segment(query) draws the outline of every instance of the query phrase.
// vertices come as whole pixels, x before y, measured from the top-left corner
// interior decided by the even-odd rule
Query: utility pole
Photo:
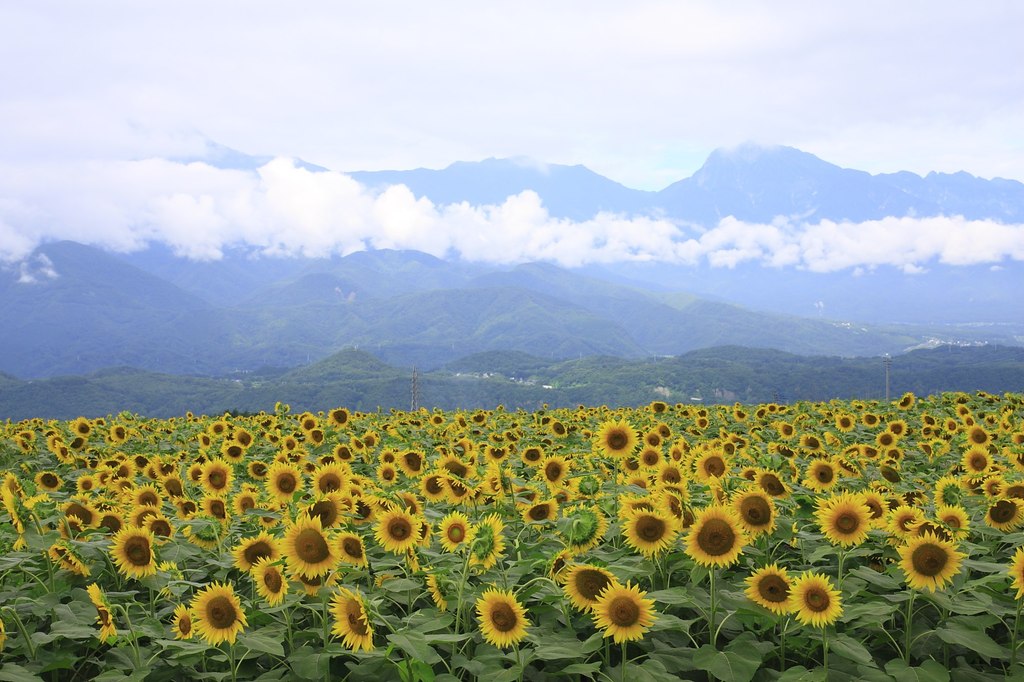
[[[892,358],[888,353],[883,358],[883,362],[885,370],[885,398],[886,402],[890,402],[890,371],[892,364]]]
[[[419,393],[419,382],[417,369],[414,366],[413,370],[411,384],[411,406],[410,411],[414,412],[419,409],[419,402],[420,398]]]

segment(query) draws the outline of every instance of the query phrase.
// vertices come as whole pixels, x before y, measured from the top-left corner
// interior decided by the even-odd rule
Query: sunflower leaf
[[[863,644],[855,639],[842,633],[837,633],[834,638],[829,639],[829,644],[830,650],[842,657],[860,664],[873,665],[874,660],[871,654]]]
[[[239,633],[238,640],[238,644],[247,648],[255,652],[264,653],[280,657],[284,657],[284,649],[281,639],[271,636],[267,634],[267,629],[256,631]]]
[[[951,674],[940,664],[933,660],[926,661],[920,666],[916,667],[910,666],[901,659],[895,659],[888,662],[885,667],[886,672],[901,681],[914,682],[948,682]]]

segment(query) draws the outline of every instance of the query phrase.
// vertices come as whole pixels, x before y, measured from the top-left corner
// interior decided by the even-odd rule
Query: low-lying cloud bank
[[[154,160],[27,166],[0,166],[0,261],[18,261],[46,240],[68,239],[121,251],[140,250],[152,241],[168,244],[179,254],[194,259],[219,259],[227,247],[246,246],[265,256],[324,256],[377,248],[414,249],[438,256],[501,264],[544,260],[566,266],[627,261],[656,261],[729,267],[753,261],[770,267],[793,267],[822,272],[889,265],[916,273],[936,262],[953,265],[996,264],[1005,260],[1024,260],[1024,226],[950,216],[924,218],[896,217],[860,223],[802,222],[779,218],[769,224],[751,224],[728,217],[709,229],[662,218],[600,214],[585,222],[550,217],[536,193],[527,190],[494,206],[436,205],[400,185],[374,191],[342,173],[306,171],[287,159],[276,159],[253,172],[221,169],[204,164]]]

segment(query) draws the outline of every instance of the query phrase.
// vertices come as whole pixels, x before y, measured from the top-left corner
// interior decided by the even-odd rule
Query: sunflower
[[[806,571],[792,583],[790,591],[791,610],[800,623],[820,628],[835,623],[843,611],[841,595],[835,588],[830,578],[823,574]]]
[[[421,523],[419,519],[403,509],[395,507],[383,513],[378,519],[375,534],[378,544],[386,550],[396,554],[403,554],[414,547],[421,540]]]
[[[563,583],[563,591],[566,597],[574,607],[582,611],[589,611],[596,604],[601,594],[606,588],[619,584],[616,578],[608,569],[588,564],[577,564],[563,570],[559,578]]]
[[[351,415],[348,410],[344,408],[336,408],[328,411],[328,421],[332,427],[341,427],[347,424]]]
[[[200,482],[203,488],[211,495],[219,495],[228,492],[231,488],[233,477],[233,470],[230,464],[220,459],[210,459],[202,465],[202,472],[200,478]]]
[[[48,492],[54,492],[61,489],[64,485],[64,481],[59,475],[52,471],[40,471],[34,476],[34,481],[39,488]]]
[[[346,564],[361,567],[367,567],[368,563],[362,538],[358,535],[350,531],[346,531],[339,534],[335,540],[341,561]]]
[[[312,475],[312,487],[314,491],[324,495],[336,492],[343,492],[347,484],[347,473],[345,467],[336,463],[328,463],[316,468]]]
[[[1021,599],[1024,595],[1024,547],[1018,547],[1012,558],[1008,571],[1012,581],[1011,587],[1016,589],[1016,599]]]
[[[784,498],[789,495],[789,491],[777,472],[769,470],[759,470],[755,478],[756,485],[773,498]]]
[[[623,458],[633,453],[637,446],[638,442],[637,434],[631,425],[625,420],[603,422],[599,427],[595,438],[597,447],[605,456],[615,458]]]
[[[543,522],[551,522],[557,517],[558,511],[558,505],[555,500],[549,499],[523,508],[522,513],[523,522],[527,524]]]
[[[324,529],[331,528],[339,524],[341,520],[342,515],[345,510],[345,504],[344,496],[340,493],[335,492],[324,495],[318,500],[304,509],[302,512],[312,517],[315,516],[319,518]]]
[[[901,505],[890,511],[888,519],[887,528],[891,534],[899,538],[908,539],[913,536],[913,529],[915,525],[925,520],[925,515],[920,509],[907,505]]]
[[[398,465],[406,476],[412,478],[418,477],[424,473],[425,458],[424,453],[411,449],[403,452],[397,459]]]
[[[697,459],[694,464],[696,478],[703,483],[707,483],[713,479],[718,480],[728,475],[730,467],[728,461],[723,453],[711,451],[706,453]]]
[[[290,502],[296,493],[302,490],[302,472],[294,465],[283,462],[276,462],[268,468],[265,484],[268,495],[280,502]]]
[[[733,497],[732,504],[740,523],[749,536],[753,538],[763,533],[771,533],[775,526],[775,509],[773,499],[758,489],[748,489]]]
[[[281,554],[277,538],[264,531],[253,537],[243,539],[233,548],[234,565],[243,572],[249,572],[260,559],[267,559],[272,562],[277,560]]]
[[[499,515],[493,513],[484,517],[477,525],[470,549],[469,558],[470,565],[478,566],[483,570],[488,570],[496,564],[498,558],[504,550],[505,544],[503,535],[504,525]]]
[[[432,599],[439,611],[446,612],[448,608],[448,601],[446,600],[441,588],[441,584],[434,572],[428,572],[426,579],[426,585]],[[427,570],[431,571],[432,569]]]
[[[737,561],[746,542],[746,537],[741,525],[732,509],[718,505],[712,505],[697,512],[694,522],[689,528],[686,543],[686,553],[699,564],[707,567],[728,566]]]
[[[438,531],[441,545],[446,551],[455,552],[460,548],[471,545],[475,531],[465,514],[458,512],[451,512],[442,519]]]
[[[373,651],[373,637],[374,633],[363,598],[360,594],[343,587],[341,587],[332,599],[330,609],[335,622],[330,632],[342,639],[345,646],[354,651],[362,650]]]
[[[604,636],[613,638],[614,642],[619,643],[642,639],[645,632],[655,621],[654,601],[644,598],[646,593],[640,591],[637,586],[628,583],[624,586],[616,584],[604,589],[592,610],[595,627],[604,630]]]
[[[916,589],[926,589],[932,592],[943,587],[959,572],[961,561],[964,557],[951,542],[938,538],[929,531],[899,548],[900,566],[904,573],[909,587]]]
[[[292,571],[311,577],[325,575],[335,568],[340,560],[332,540],[324,531],[319,517],[313,517],[303,514],[285,529],[280,546],[288,566]]]
[[[818,508],[815,513],[819,527],[829,542],[846,547],[862,544],[868,538],[868,531],[872,524],[871,511],[858,494],[843,493],[827,498],[819,498]]]
[[[93,583],[87,586],[87,592],[90,599],[97,612],[96,622],[101,628],[97,636],[102,642],[108,642],[117,637],[116,627],[111,613],[110,606],[103,591],[98,584]]]
[[[447,478],[444,473],[437,472],[426,475],[420,479],[420,491],[427,500],[433,502],[437,502],[448,499],[448,491]]]
[[[288,582],[278,564],[265,557],[257,560],[251,569],[250,574],[255,584],[257,593],[272,607],[278,605],[284,598],[288,591]]]
[[[113,561],[116,565],[120,573],[128,577],[141,578],[156,574],[156,560],[153,547],[154,537],[148,529],[127,526],[113,536],[111,546],[109,550]]]
[[[192,615],[189,611],[188,607],[183,604],[178,604],[173,611],[172,624],[172,629],[174,633],[174,638],[180,640],[192,639],[194,633]]]
[[[566,509],[563,516],[567,523],[560,531],[567,550],[570,554],[577,555],[596,547],[603,539],[608,527],[608,520],[597,505],[576,504]]]
[[[568,474],[571,465],[565,457],[558,455],[546,457],[539,467],[539,475],[547,484],[550,488],[556,488],[561,485]]]
[[[71,546],[66,540],[59,540],[49,547],[48,554],[51,562],[72,573],[84,577],[89,577],[91,573],[89,568],[76,553]]]
[[[540,446],[532,445],[522,449],[520,452],[520,460],[527,466],[531,467],[539,465],[541,461],[543,461],[546,455],[544,449]]]
[[[382,463],[376,468],[375,475],[376,479],[381,487],[389,487],[394,485],[398,482],[399,478],[398,468],[394,464],[388,463]]]
[[[804,481],[804,485],[813,490],[822,491],[826,491],[835,486],[838,481],[836,469],[836,465],[828,459],[814,459],[808,468]]]
[[[486,641],[496,647],[503,648],[521,642],[526,636],[529,622],[526,618],[525,610],[515,597],[511,591],[491,588],[485,591],[477,601],[476,606],[481,632]]]
[[[835,416],[835,420],[836,428],[843,433],[847,433],[854,430],[856,423],[854,418],[852,415],[845,413],[840,413]]]
[[[675,519],[667,515],[651,510],[638,510],[627,512],[622,520],[623,532],[626,537],[626,543],[645,556],[651,557],[670,547],[677,537],[678,531]]]
[[[228,507],[225,499],[221,496],[205,496],[201,502],[202,509],[207,515],[218,520],[223,524],[227,524],[230,517]]]
[[[1014,498],[1006,498],[997,501],[988,507],[984,519],[987,525],[1005,532],[1013,531],[1024,523],[1024,501]]]
[[[791,583],[785,568],[780,568],[775,563],[758,569],[745,580],[747,587],[745,593],[751,601],[776,614],[784,614],[790,612],[790,601]]]
[[[236,595],[232,585],[213,582],[195,595],[189,609],[194,615],[194,629],[208,644],[215,646],[221,642],[235,643],[237,635],[247,626],[246,616]]]
[[[98,513],[91,503],[83,498],[82,499],[67,501],[61,508],[69,522],[73,522],[72,517],[78,520],[79,524],[83,527],[90,528],[94,527],[98,520]]]
[[[965,451],[961,459],[961,465],[969,477],[979,477],[988,473],[992,465],[992,462],[987,450],[981,447],[971,447]]]
[[[164,514],[160,513],[147,517],[144,527],[151,531],[156,539],[160,537],[161,541],[171,538],[174,534],[175,528]]]
[[[935,512],[937,521],[941,523],[951,532],[954,537],[966,537],[970,527],[970,519],[968,513],[963,507],[955,505],[944,505],[936,508]]]

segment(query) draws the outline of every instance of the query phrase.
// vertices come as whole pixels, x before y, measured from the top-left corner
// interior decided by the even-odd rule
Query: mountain
[[[702,403],[823,401],[835,398],[883,399],[885,385],[882,358],[802,357],[774,350],[729,346],[690,352],[679,357],[630,360],[602,355],[556,362],[516,352],[488,352],[465,357],[445,367],[418,375],[420,405],[432,409],[490,409],[500,404],[509,409],[587,405],[634,406],[661,400],[670,403]],[[188,377],[117,368],[80,376],[24,381],[0,377],[0,419],[99,417],[127,411],[151,417],[181,416],[188,411],[201,414],[222,414],[226,411],[272,411],[277,401],[288,403],[294,411],[317,411],[342,406],[361,411],[410,408],[412,371],[388,365],[364,351],[347,350],[290,372],[255,373],[234,379]],[[892,400],[908,390],[921,397],[947,391],[1004,393],[1024,386],[1024,348],[986,347],[950,347],[914,351],[894,359],[890,374]]]

